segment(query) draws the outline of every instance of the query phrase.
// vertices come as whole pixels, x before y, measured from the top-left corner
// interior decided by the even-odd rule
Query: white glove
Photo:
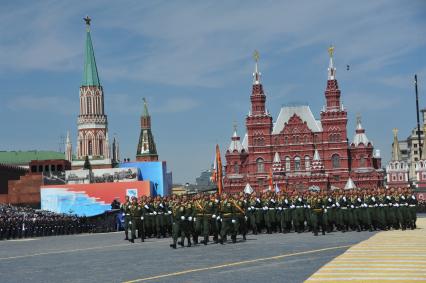
[[[405,197],[403,196],[400,197],[404,200],[405,200]]]
[[[386,197],[389,201],[391,199],[390,196],[386,196]]]
[[[148,209],[150,208],[146,205],[143,206],[147,209]]]
[[[196,221],[196,217],[193,218],[194,222]]]
[[[361,199],[359,198],[357,198],[358,202],[361,202]]]
[[[332,205],[333,209],[336,205],[334,204]]]
[[[304,205],[302,206],[305,208],[308,206]]]
[[[246,215],[245,218],[246,222],[248,219],[248,217]]]
[[[192,221],[192,217],[190,215],[188,218],[189,221]]]
[[[271,199],[271,202],[275,203],[275,200],[273,199]]]
[[[252,208],[250,207],[248,207],[248,209],[250,212]]]
[[[340,207],[340,205],[337,201],[336,206],[339,207]]]
[[[163,208],[163,204],[160,203],[159,207],[160,206],[162,208]]]
[[[378,205],[381,207],[383,207],[383,204]]]
[[[327,209],[324,209],[324,213],[327,213]]]
[[[216,219],[219,220],[221,219],[220,216],[217,216]]]
[[[300,201],[301,203],[302,200],[299,196],[298,201]]]
[[[144,220],[144,218],[145,217],[141,216],[141,220]]]
[[[256,208],[253,206],[249,207],[253,210]]]
[[[397,207],[399,207],[399,204],[397,203],[394,205]]]
[[[181,220],[185,220],[185,217],[183,216],[181,216]]]
[[[391,203],[389,203],[389,206],[393,206],[393,204]]]
[[[349,206],[352,208],[354,208],[354,205]]]
[[[411,197],[414,201],[416,199],[414,195],[411,196]]]
[[[378,204],[373,205],[376,207],[378,207]]]
[[[231,222],[233,223],[236,223],[236,220],[234,219],[233,218]]]
[[[172,210],[171,212],[169,209],[168,214],[172,214]]]
[[[256,202],[259,202],[260,204],[260,199],[258,198],[256,198]]]
[[[216,216],[214,213],[212,216],[213,219],[217,217]]]
[[[331,202],[333,200],[330,198],[328,198],[328,201]]]
[[[288,204],[288,200],[286,198],[284,202],[287,204]]]
[[[306,207],[310,209],[311,208],[310,205],[306,205],[308,206]]]
[[[220,201],[217,199],[215,199],[215,203],[218,203]]]
[[[282,207],[278,207],[279,210],[282,210]]]
[[[293,205],[291,205],[290,208],[295,208],[295,206]]]
[[[346,197],[344,195],[343,200],[346,201]]]
[[[133,222],[129,221],[129,225],[133,224],[131,223]]]
[[[156,211],[152,212],[155,214],[153,215],[157,215],[157,212]]]
[[[269,209],[265,206],[264,208],[263,206],[263,210],[267,210]]]
[[[125,215],[125,213],[122,213],[123,218]]]
[[[373,198],[372,196],[372,200],[375,201],[376,201],[374,196]]]

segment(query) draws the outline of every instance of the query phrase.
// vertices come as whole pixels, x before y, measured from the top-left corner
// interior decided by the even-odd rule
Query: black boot
[[[246,234],[244,232],[243,236],[243,240],[246,241],[247,239],[246,238]]]
[[[182,247],[184,247],[184,243],[182,239],[178,244]]]
[[[186,246],[191,247],[191,241],[190,237],[187,237],[188,245]]]
[[[170,247],[174,249],[178,248],[177,247],[175,239],[171,245],[170,243]]]
[[[231,238],[232,238],[232,242],[235,243],[236,243],[236,235],[232,235]]]
[[[134,243],[134,239],[133,238],[129,240],[131,243]]]
[[[204,236],[204,239],[202,243],[205,245],[207,245],[208,241],[208,236]]]

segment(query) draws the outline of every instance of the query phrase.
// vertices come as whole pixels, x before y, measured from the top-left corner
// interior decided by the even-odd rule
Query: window
[[[49,165],[45,165],[45,172],[49,172]]]
[[[307,143],[308,143],[308,136],[305,136],[304,138],[304,142]]]
[[[291,167],[290,161],[290,157],[286,157],[285,160],[285,169],[288,173],[290,171]]]
[[[425,180],[426,180],[426,172],[422,172],[422,179]]]
[[[333,175],[334,182],[335,181],[340,181],[340,176],[338,175]]]
[[[417,144],[414,144],[414,148],[417,148]]]
[[[91,108],[92,110],[92,104],[91,97],[88,97],[87,100],[88,114],[91,114],[92,112]]]
[[[257,167],[257,172],[260,173],[264,173],[264,160],[262,158],[258,158],[256,161]]]
[[[366,160],[364,156],[362,155],[361,154],[360,161],[360,167],[366,167]]]
[[[310,171],[310,158],[309,156],[305,156],[305,169],[306,171]]]
[[[299,136],[294,136],[294,143],[298,144],[299,142]]]
[[[51,165],[51,170],[52,172],[56,171],[56,166],[55,165]]]
[[[333,154],[332,157],[332,164],[333,168],[340,168],[340,158],[338,154]]]
[[[295,171],[300,171],[301,169],[301,161],[300,157],[296,156],[294,160],[295,164],[294,167],[295,165]]]
[[[284,142],[286,146],[288,143],[288,137],[285,137],[285,138]]]
[[[88,143],[88,155],[91,156],[93,155],[93,153],[92,140],[89,140]]]
[[[63,171],[63,166],[62,165],[58,165],[57,167],[57,171]]]
[[[38,170],[38,172],[43,172],[43,166],[41,165],[39,165]]]
[[[37,166],[33,165],[32,167],[31,165],[31,172],[33,173],[37,172]]]
[[[418,154],[418,151],[416,150],[415,149],[414,154]]]
[[[399,180],[402,181],[403,179],[403,174],[399,174]]]
[[[101,155],[102,157],[103,153],[103,141],[101,140],[99,140],[99,155]]]
[[[397,176],[396,175],[392,175],[392,181],[396,181],[397,180]]]

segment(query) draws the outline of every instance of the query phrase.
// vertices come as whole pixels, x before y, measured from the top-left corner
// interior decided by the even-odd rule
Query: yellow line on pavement
[[[253,259],[251,260],[240,261],[213,266],[206,267],[181,271],[142,278],[126,281],[123,283],[131,283],[147,281],[152,280],[169,277],[177,276],[186,274],[191,273],[218,269],[235,266],[265,261],[274,260],[295,256],[316,253],[326,251],[339,249],[351,247],[353,245],[344,245],[342,246],[338,246],[320,249],[305,251],[269,257]]]

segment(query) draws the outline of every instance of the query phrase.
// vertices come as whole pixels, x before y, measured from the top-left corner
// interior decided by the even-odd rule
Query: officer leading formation
[[[124,216],[125,240],[133,242],[139,237],[143,243],[147,237],[173,237],[170,245],[174,250],[179,245],[183,247],[201,243],[207,245],[209,241],[222,244],[226,243],[229,237],[233,244],[237,242],[237,236],[241,235],[244,242],[249,231],[254,234],[267,233],[289,233],[293,231],[299,233],[310,231],[317,237],[320,231],[323,235],[336,231],[344,233],[350,231],[371,231],[397,229],[416,229],[416,213],[418,202],[411,190],[407,188],[400,189],[354,190],[336,190],[329,192],[322,192],[313,190],[304,192],[293,191],[277,192],[268,191],[263,193],[243,194],[202,194],[165,197],[150,197],[142,196],[139,201],[136,197],[127,200],[121,206],[121,210]]]

